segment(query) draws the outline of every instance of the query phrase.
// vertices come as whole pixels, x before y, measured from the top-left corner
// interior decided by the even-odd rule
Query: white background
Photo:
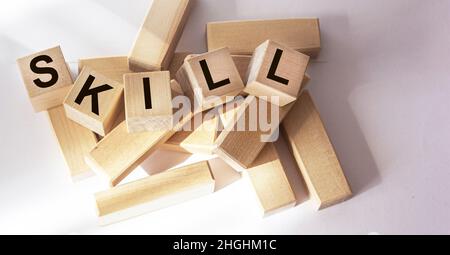
[[[0,71],[1,75],[0,116],[2,123],[0,130],[0,233],[122,234],[147,233],[170,234],[366,234],[376,232],[382,234],[413,234],[450,233],[450,28],[450,1],[396,0],[363,1],[359,0],[197,0],[178,48],[196,52],[205,52],[205,23],[211,21],[259,18],[320,17],[323,47],[320,57],[311,64],[308,73],[313,77],[309,87],[320,110],[355,195],[351,200],[320,212],[314,211],[312,204],[307,202],[295,169],[289,173],[299,197],[299,206],[267,218],[261,217],[258,205],[248,181],[244,178],[209,196],[107,227],[98,227],[92,193],[102,188],[95,177],[78,184],[72,184],[45,113],[34,114],[20,79],[15,59],[60,44],[73,71],[79,58],[127,54],[151,1],[147,0],[124,1],[94,0],[90,1],[22,0],[2,1],[0,11]],[[175,156],[159,152],[158,159]],[[152,168],[155,161],[149,160],[145,168]],[[133,176],[146,175],[141,168]],[[287,155],[282,142],[277,145]]]

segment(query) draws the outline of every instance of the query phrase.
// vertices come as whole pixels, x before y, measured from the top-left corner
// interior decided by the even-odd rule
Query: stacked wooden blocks
[[[341,202],[351,196],[351,191],[310,94],[303,89],[310,79],[305,73],[311,57],[316,57],[320,50],[320,33],[318,19],[312,18],[215,22],[207,24],[207,52],[202,54],[174,53],[189,14],[192,0],[154,0],[136,39],[129,56],[83,59],[79,61],[79,76],[73,81],[60,48],[55,47],[17,60],[26,89],[35,111],[47,111],[72,177],[76,179],[95,173],[112,187],[95,195],[100,218],[105,224],[181,202],[214,192],[215,178],[211,171],[211,165],[206,161],[167,171],[131,183],[119,184],[123,179],[158,149],[215,155],[238,171],[243,171],[251,181],[264,213],[269,214],[296,204],[297,199],[291,186],[277,148],[273,145],[280,127],[310,192],[319,209]],[[258,124],[263,122],[270,123],[269,129]]]

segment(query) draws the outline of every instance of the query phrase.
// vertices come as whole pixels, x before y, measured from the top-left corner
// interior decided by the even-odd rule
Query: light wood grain
[[[244,85],[228,49],[223,48],[208,53],[197,55],[186,58],[183,67],[177,72],[177,80],[180,84],[186,96],[190,98],[192,102],[197,102],[204,110],[212,108],[230,101],[244,89]],[[202,61],[206,61],[211,77],[214,82],[226,81],[228,79],[229,83],[225,85],[212,89],[209,88],[206,76],[202,69],[201,64]]]
[[[167,141],[173,134],[192,118],[193,113],[189,112],[170,130],[135,133],[129,133],[125,122],[123,122],[102,139],[90,153],[86,157],[86,162],[98,175],[106,180],[110,186],[115,186],[139,165],[161,145]]]
[[[178,152],[190,154],[192,152],[190,152],[185,148],[181,146],[181,143],[193,132],[191,131],[179,131],[175,133],[174,133],[167,141],[158,148],[167,151]]]
[[[235,123],[237,120],[237,115],[239,111],[239,107],[244,103],[245,98],[240,96],[238,97],[237,97],[232,101],[225,104],[219,108],[218,109],[218,113],[220,121],[220,125],[221,131],[227,127],[231,123]],[[216,142],[217,144],[217,139]]]
[[[280,42],[289,47],[312,57],[316,57],[319,53],[321,45],[319,22],[318,18],[301,18],[299,19],[258,20],[227,21],[219,22],[212,22],[207,24],[207,42],[209,51],[224,47],[229,47],[232,54],[241,55],[251,55],[256,47],[268,39]]]
[[[352,193],[335,152],[319,114],[309,93],[306,90],[299,98],[291,111],[285,119],[282,125],[285,137],[297,162],[308,187],[309,191],[316,203],[318,209],[322,209],[348,199]]]
[[[152,5],[141,27],[135,42],[129,56],[129,62],[131,70],[140,71],[146,70],[148,71],[167,70],[179,40],[188,17],[191,5],[191,0],[153,0]]]
[[[25,57],[19,58],[17,62],[21,75],[22,79],[35,112],[40,112],[61,105],[63,102],[64,98],[71,88],[73,83],[71,75],[64,58],[61,48],[58,46]],[[38,60],[42,56],[46,56],[50,59],[37,61],[38,62],[34,65],[39,68],[52,68],[58,76],[53,85],[50,84],[53,75],[41,69],[40,71],[45,72],[42,74],[35,73],[31,68],[32,59]],[[38,80],[49,85],[37,85],[36,80]]]
[[[195,154],[200,154],[211,155],[216,146],[216,141],[219,131],[220,120],[218,115],[213,113],[204,112],[198,114],[192,118],[190,122],[183,127],[183,130],[174,134],[161,148],[166,150],[190,153]],[[195,123],[196,118],[198,123]]]
[[[123,74],[134,73],[130,69],[128,63],[128,56],[112,56],[110,57],[99,57],[91,58],[79,59],[78,64],[78,72],[81,73],[82,69],[87,66],[103,75],[108,78],[114,80],[119,83],[123,84]],[[123,121],[125,120],[125,112],[124,105],[120,105],[119,108],[121,109],[114,122],[112,126],[112,129],[119,125]]]
[[[263,212],[265,216],[278,212],[283,209],[289,208],[295,206],[296,202],[295,195],[291,187],[285,172],[285,170],[277,151],[273,143],[267,143],[250,168],[246,171],[248,175],[257,196]]]
[[[67,118],[63,106],[61,105],[48,110],[48,116],[61,151],[67,165],[69,169],[70,175],[73,181],[78,181],[93,174],[87,165],[84,161],[84,157],[94,148],[97,142],[95,134],[91,131]]]
[[[206,161],[201,162],[165,172],[107,190],[96,194],[95,197],[101,224],[105,225],[167,207],[206,195],[213,192],[215,183],[209,165]]]
[[[169,71],[162,71],[158,72],[150,72],[130,74],[124,74],[124,91],[126,118],[129,133],[149,131],[158,131],[171,129],[173,120],[172,97],[171,91],[170,76]],[[145,95],[144,79],[148,79],[148,83],[150,95]],[[147,109],[145,97],[149,97],[151,103],[150,108]]]
[[[82,69],[86,66],[90,67],[91,69],[96,71],[100,73],[106,77],[115,81],[119,83],[123,83],[123,75],[129,73],[134,73],[130,69],[128,64],[128,60],[127,56],[115,56],[111,57],[101,57],[93,58],[79,59],[78,64],[78,72],[81,73]]]
[[[192,54],[191,52],[175,52],[169,65],[168,70],[170,73],[171,79],[176,79],[176,74],[183,64],[186,57]]]
[[[90,67],[86,66],[79,75],[74,85],[64,101],[64,104],[67,116],[72,120],[104,137],[110,130],[111,130],[115,120],[120,112],[123,105],[123,84],[109,78],[94,70]],[[90,76],[95,78],[90,88],[91,89],[108,84],[112,89],[104,91],[98,94],[98,115],[92,111],[92,105],[93,101],[92,96],[86,96],[80,104],[76,104],[75,100]]]
[[[176,98],[175,97],[184,95],[184,93],[180,85],[177,81],[173,79],[173,80],[170,81],[170,86],[171,90],[172,98]]]
[[[247,55],[232,55],[232,58],[235,64],[241,78],[244,84],[247,84],[247,73],[252,57]]]
[[[252,96],[248,96],[236,111],[235,109],[230,115],[222,117],[225,125],[225,127],[216,140],[217,148],[213,151],[228,164],[238,171],[243,171],[251,166],[251,165],[263,148],[266,142],[261,140],[261,135],[274,135],[269,132],[262,132],[261,130],[251,131],[236,131],[239,122],[244,122],[247,127],[249,126],[249,112],[251,104],[256,104],[258,107],[259,98]],[[294,105],[295,102],[289,104],[282,107],[277,106],[267,102],[268,115],[270,115],[270,111],[271,107],[279,107],[279,122],[273,124],[279,124]],[[305,76],[303,80],[302,87],[304,89],[310,80],[310,76]],[[266,116],[269,121],[271,116]],[[229,122],[231,116],[233,121]]]
[[[216,154],[232,167],[239,171],[249,168],[258,155],[264,147],[267,141],[262,139],[262,136],[271,137],[278,129],[270,130],[261,130],[259,125],[255,125],[257,130],[252,131],[247,128],[254,124],[250,123],[259,123],[260,116],[259,112],[261,108],[260,103],[264,104],[267,111],[266,119],[275,126],[278,126],[279,124],[289,111],[293,105],[292,103],[282,107],[277,106],[253,96],[248,96],[239,108],[237,112],[236,119],[238,121],[229,123],[220,134],[216,142],[218,147],[213,151]],[[271,111],[272,107],[277,107],[279,112],[278,121],[274,120],[271,120]],[[245,123],[245,131],[238,131],[238,123]],[[257,113],[253,120],[250,116],[250,109],[256,109]]]
[[[291,103],[296,100],[298,94],[309,62],[309,56],[303,54],[276,42],[268,40],[256,48],[251,61],[247,75],[247,83],[244,92],[248,94],[260,97],[265,96],[269,102],[282,106]],[[271,100],[271,96],[276,96],[277,100]],[[271,69],[276,65],[276,71]]]

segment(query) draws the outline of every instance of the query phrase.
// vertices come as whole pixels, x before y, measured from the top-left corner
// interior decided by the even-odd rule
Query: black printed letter
[[[30,63],[30,67],[33,72],[37,74],[49,74],[51,75],[51,79],[46,82],[41,81],[43,80],[37,79],[33,80],[36,86],[40,87],[41,88],[47,88],[53,86],[58,80],[58,75],[57,71],[53,68],[49,67],[37,67],[37,63],[43,61],[48,64],[53,62],[52,58],[50,56],[46,55],[42,55],[36,57],[32,59]]]
[[[144,84],[143,82],[144,89],[145,107],[147,109],[152,109],[151,91],[150,86],[150,78],[146,77],[143,80]]]
[[[231,79],[225,79],[216,83],[213,80],[211,73],[207,64],[206,60],[201,60],[200,63],[204,76],[206,79],[209,90],[213,90],[231,83],[230,80]]]
[[[281,57],[283,52],[281,49],[277,49],[273,60],[268,74],[267,77],[269,79],[276,81],[285,85],[288,85],[289,81],[289,80],[286,79],[278,76],[275,74],[277,70]]]
[[[95,77],[91,75],[90,74],[84,85],[82,89],[75,100],[76,103],[80,105],[83,101],[84,98],[88,96],[92,96],[92,100],[91,111],[99,116],[99,112],[98,95],[100,93],[114,88],[106,84],[97,87],[92,89],[90,89],[90,87],[95,79]]]

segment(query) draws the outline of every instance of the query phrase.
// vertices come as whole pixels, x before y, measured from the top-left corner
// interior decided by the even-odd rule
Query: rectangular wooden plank
[[[96,202],[101,225],[109,224],[132,217],[164,208],[209,194],[214,191],[215,182],[207,161],[203,161],[198,163],[171,170],[129,183],[95,194]]]
[[[282,123],[283,133],[297,162],[312,197],[316,202],[318,209],[322,209],[345,200],[351,197],[352,193],[343,171],[319,114],[309,93],[306,90],[297,101],[290,112]]]
[[[316,57],[319,53],[321,45],[319,22],[318,18],[298,18],[294,19],[260,20],[225,21],[221,22],[212,22],[207,24],[207,37],[208,51],[225,47],[229,47],[232,54],[241,55],[252,55],[256,47],[268,39],[276,41],[312,57]]]
[[[98,175],[106,180],[110,186],[115,186],[146,159],[150,155],[161,145],[167,141],[173,134],[192,118],[193,113],[189,112],[175,125],[173,129],[169,130],[135,133],[129,133],[125,121],[120,124],[99,142],[96,146],[86,157],[86,162]]]
[[[131,69],[135,71],[151,71],[166,70],[168,68],[188,17],[191,5],[191,0],[153,0],[153,3],[141,27],[128,59]]]
[[[55,135],[59,144],[62,154],[69,169],[70,175],[73,181],[78,181],[93,174],[93,173],[83,159],[95,146],[97,142],[95,134],[88,129],[74,122],[66,117],[64,107],[61,105],[48,110],[48,116],[52,126]]]
[[[246,171],[258,198],[264,215],[267,216],[280,211],[284,209],[293,207],[296,203],[295,195],[292,189],[285,172],[284,167],[280,159],[277,151],[273,143],[267,143],[250,168]]]

